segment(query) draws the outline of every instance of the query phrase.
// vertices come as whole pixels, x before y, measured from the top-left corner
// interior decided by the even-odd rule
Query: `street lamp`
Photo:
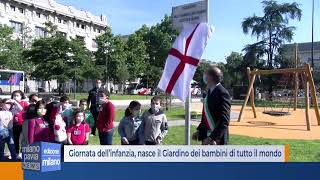
[[[74,63],[74,99],[76,99],[76,68],[75,70],[76,66],[74,58],[73,60],[74,54],[73,55],[72,50],[70,47],[69,50],[67,53],[68,58],[67,62]]]
[[[104,55],[105,53],[106,62],[105,66],[106,64],[106,80],[107,90],[110,91],[109,83],[108,68],[108,56],[109,52],[114,52],[114,49],[110,49],[111,45],[111,44],[110,42],[106,42],[105,44]]]

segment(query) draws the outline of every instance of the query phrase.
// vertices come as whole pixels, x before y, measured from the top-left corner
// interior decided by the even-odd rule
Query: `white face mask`
[[[100,97],[99,100],[99,104],[104,104],[106,102],[105,99],[106,98]]]
[[[66,103],[64,103],[62,106],[63,111],[64,110],[72,106],[70,105],[72,104]]]
[[[152,104],[151,107],[155,112],[159,112],[161,108],[161,106],[159,105]]]
[[[17,95],[19,96],[14,96],[13,99],[19,102],[20,100],[21,102],[21,96]]]

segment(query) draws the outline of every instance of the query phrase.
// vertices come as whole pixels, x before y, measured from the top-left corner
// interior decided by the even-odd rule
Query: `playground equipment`
[[[285,74],[281,76],[280,80],[277,81],[277,85],[273,87],[273,93],[268,94],[265,96],[265,100],[263,104],[264,109],[263,113],[266,114],[273,116],[283,116],[290,115],[290,113],[293,107],[294,95],[294,93],[295,81],[293,81],[295,78],[295,74],[290,73],[292,74]],[[297,82],[299,94],[298,96],[302,96],[302,90],[303,90],[305,86],[306,78],[303,73],[299,73],[298,76]]]
[[[301,67],[298,67],[298,47],[296,43],[294,54],[294,59],[293,63],[295,68],[278,69],[268,70],[261,70],[255,69],[252,72],[248,66],[247,70],[247,74],[249,81],[249,85],[245,99],[239,115],[238,122],[240,122],[243,114],[244,109],[246,106],[250,96],[250,101],[253,113],[255,118],[257,118],[257,115],[255,107],[254,96],[254,84],[256,76],[277,74],[281,74],[288,79],[281,80],[285,82],[281,84],[284,85],[287,90],[289,86],[288,83],[292,82],[291,78],[294,80],[292,85],[294,88],[293,93],[290,92],[293,96],[289,102],[288,110],[284,112],[284,105],[279,112],[279,110],[275,110],[271,108],[271,112],[264,109],[263,113],[275,116],[279,116],[290,115],[289,110],[291,106],[293,98],[293,108],[294,112],[297,109],[299,85],[299,81],[301,81],[302,88],[306,89],[304,95],[305,107],[305,114],[307,129],[309,131],[311,131],[311,125],[309,117],[309,109],[310,105],[309,98],[309,88],[310,86],[312,100],[314,107],[316,117],[319,127],[320,125],[320,117],[318,105],[318,101],[317,94],[310,66],[308,63]],[[287,97],[289,96],[289,92],[287,92]]]
[[[313,104],[317,121],[320,127],[320,117],[318,105],[318,101],[317,94],[310,66],[309,64],[306,64],[302,67],[298,67],[298,48],[296,44],[294,55],[294,68],[279,69],[267,70],[261,70],[255,69],[252,72],[248,66],[247,70],[247,74],[249,81],[249,85],[245,99],[239,115],[238,122],[240,122],[243,114],[244,109],[246,106],[250,97],[251,108],[253,112],[254,118],[257,118],[257,115],[255,107],[254,96],[254,84],[256,76],[278,74],[282,74],[290,79],[283,80],[287,83],[290,83],[291,76],[289,75],[294,75],[293,82],[294,89],[292,94],[293,96],[293,108],[294,112],[297,108],[298,98],[299,82],[299,78],[302,83],[301,83],[305,89],[305,94],[304,92],[305,100],[304,98],[305,104],[305,114],[307,129],[309,131],[311,131],[311,125],[309,117],[309,109],[310,105],[309,98],[309,86],[311,91],[311,97]],[[271,115],[276,116],[290,115],[289,111],[292,102],[292,98],[289,102],[288,110],[284,112],[284,105],[279,112],[279,110],[273,110],[271,106],[271,111],[264,110],[263,113]],[[286,89],[289,87],[285,84]]]
[[[293,94],[291,90],[290,92],[290,88],[292,88],[294,84],[291,80],[291,79],[295,79],[290,75],[292,74],[284,74],[280,79],[275,87],[273,87],[273,90],[278,90],[277,92],[272,93],[268,94],[265,98],[264,105],[263,104],[264,109],[263,113],[266,114],[273,116],[281,116],[290,115],[290,109],[292,108],[293,98]],[[280,88],[281,90],[280,92],[279,90]],[[289,103],[288,105],[285,103]]]
[[[299,73],[304,75],[306,79],[305,86],[305,115],[306,119],[307,129],[309,132],[311,129],[311,125],[309,117],[309,109],[310,105],[309,98],[309,87],[310,85],[311,95],[313,102],[316,116],[318,123],[319,127],[320,125],[320,117],[318,105],[318,101],[316,93],[316,89],[315,87],[313,78],[309,64],[305,64],[304,67],[294,68],[281,69],[267,70],[260,70],[256,69],[252,71],[248,68],[247,67],[247,72],[249,79],[249,87],[246,96],[245,100],[241,109],[240,114],[238,120],[240,123],[243,113],[244,109],[246,106],[250,96],[250,100],[252,109],[254,116],[254,118],[257,118],[256,109],[255,111],[254,92],[253,90],[254,86],[254,82],[256,78],[257,75],[261,75],[282,74],[293,74],[295,75],[295,79],[294,84],[295,82],[294,93],[294,102],[293,106],[295,111],[297,107],[298,81],[298,75]]]

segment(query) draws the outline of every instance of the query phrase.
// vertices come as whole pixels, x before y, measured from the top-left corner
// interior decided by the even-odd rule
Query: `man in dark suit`
[[[87,104],[90,108],[90,111],[93,116],[94,120],[94,127],[92,127],[91,132],[91,133],[94,137],[96,134],[96,123],[98,115],[100,110],[99,99],[98,93],[100,88],[101,88],[102,84],[101,80],[97,79],[96,82],[95,87],[89,91],[89,95],[87,100]]]
[[[193,135],[192,139],[202,141],[203,145],[228,145],[228,139],[229,133],[228,129],[230,118],[231,101],[230,96],[227,90],[220,84],[223,78],[223,74],[221,70],[216,66],[210,66],[203,76],[203,80],[207,85],[208,90],[206,100],[207,105],[206,108],[209,115],[205,115],[205,113],[203,113],[200,125],[198,126],[197,130]],[[207,120],[210,115],[212,124]]]

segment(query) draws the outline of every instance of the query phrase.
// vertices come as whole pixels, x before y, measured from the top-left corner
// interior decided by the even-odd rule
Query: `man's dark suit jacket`
[[[228,144],[229,132],[228,128],[230,119],[231,100],[228,91],[220,84],[215,87],[215,88],[212,92],[208,92],[208,102],[208,106],[210,113],[214,120],[216,125],[215,129],[211,132],[210,137],[214,140],[220,145],[224,145]],[[200,124],[197,129],[199,132],[199,140],[203,140],[207,138],[208,130],[208,128],[202,118]]]
[[[99,112],[98,109],[99,105],[98,102],[99,104],[98,99],[98,94],[99,88],[95,87],[89,91],[89,95],[87,101],[88,106],[90,103],[90,109],[91,113],[96,114]]]

